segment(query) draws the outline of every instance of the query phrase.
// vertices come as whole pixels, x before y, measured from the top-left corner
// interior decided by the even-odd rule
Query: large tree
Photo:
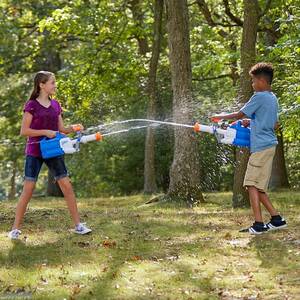
[[[169,57],[171,72],[173,95],[173,121],[181,123],[190,123],[193,118],[193,112],[192,81],[189,30],[189,21],[187,0],[166,0],[167,25],[169,52]],[[180,199],[184,201],[193,203],[197,201],[203,201],[200,185],[200,172],[199,153],[196,139],[194,138],[192,130],[181,128],[175,128],[174,133],[175,137],[174,154],[173,161],[170,172],[170,183],[168,192],[168,196],[172,199]]]
[[[163,4],[163,0],[155,0],[154,13],[153,37],[151,58],[150,60],[147,91],[149,97],[147,113],[147,118],[152,119],[156,118],[157,112],[158,93],[157,88],[157,71],[159,59],[161,43],[162,35],[162,26]],[[153,193],[157,191],[157,186],[155,172],[155,135],[154,128],[148,126],[146,135],[145,148],[144,173],[144,193]]]
[[[257,0],[249,1],[245,0],[243,1],[244,7],[244,16],[241,47],[241,67],[240,84],[238,97],[238,101],[241,103],[247,102],[253,93],[249,71],[251,67],[255,62],[256,54],[256,43],[259,19],[260,15],[259,5]],[[236,157],[234,177],[233,196],[233,206],[238,207],[249,206],[249,201],[248,194],[243,186],[243,181],[249,156],[249,151],[245,148],[238,148],[236,151]]]

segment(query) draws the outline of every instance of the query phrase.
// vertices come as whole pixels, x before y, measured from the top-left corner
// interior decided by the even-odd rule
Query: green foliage
[[[55,72],[58,84],[57,98],[63,106],[63,116],[66,124],[81,122],[88,127],[112,121],[146,116],[148,98],[146,89],[147,85],[150,54],[140,55],[138,40],[144,39],[151,50],[153,27],[153,0],[141,1],[138,11],[138,21],[134,19],[132,8],[129,2],[120,0],[89,1],[81,0],[27,1],[5,0],[0,2],[0,76],[2,84],[0,88],[0,152],[1,194],[7,195],[13,168],[17,168],[17,188],[22,185],[24,138],[19,137],[22,108],[31,90],[33,73],[43,68]],[[216,26],[210,26],[196,2],[190,2],[190,33],[194,102],[194,119],[207,124],[209,115],[215,112],[235,110],[240,56],[239,51],[242,28],[236,25],[226,14],[223,1],[206,0]],[[276,32],[275,44],[267,44],[266,31],[260,31],[258,42],[258,60],[268,60],[274,64],[276,72],[274,90],[279,97],[282,110],[281,120],[285,143],[288,169],[292,186],[297,187],[299,180],[299,153],[293,149],[299,149],[299,113],[300,93],[298,80],[299,76],[299,28],[299,1],[274,1],[260,22],[260,27]],[[143,187],[144,131],[132,134],[109,138],[101,144],[84,145],[80,153],[66,159],[77,194],[83,196],[130,194],[141,191]],[[227,190],[231,187],[233,169],[231,149],[220,147],[212,137],[202,135],[199,139],[202,163],[206,167],[202,188]],[[169,120],[172,116],[172,91],[168,59],[167,38],[164,34],[157,76],[158,91],[157,118]],[[168,176],[173,154],[173,140],[172,129],[156,129],[156,165],[158,186],[162,191],[167,189],[169,180]],[[233,14],[242,20],[243,5],[241,0],[229,4]],[[260,7],[264,9],[265,2],[260,0]],[[165,34],[166,19],[162,27]]]

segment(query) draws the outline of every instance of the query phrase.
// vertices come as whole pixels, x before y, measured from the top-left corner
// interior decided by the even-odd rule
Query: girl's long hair
[[[46,71],[41,71],[37,72],[34,78],[34,87],[30,97],[29,100],[36,100],[40,93],[40,83],[46,83],[50,78],[55,76],[54,73]]]

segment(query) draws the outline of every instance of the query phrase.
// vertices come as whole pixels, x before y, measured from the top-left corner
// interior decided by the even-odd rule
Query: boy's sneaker
[[[269,231],[270,230],[276,230],[281,229],[287,227],[287,223],[286,223],[285,219],[280,216],[272,216],[270,222],[269,221],[266,225]]]
[[[254,222],[253,225],[248,228],[242,229],[238,232],[244,232],[252,234],[257,235],[267,232],[268,230],[267,226],[260,222]]]
[[[92,230],[85,225],[87,223],[79,223],[79,224],[75,226],[75,228],[74,232],[78,234],[82,234],[83,235],[91,232]]]
[[[20,234],[21,234],[21,231],[17,229],[15,229],[11,230],[8,234],[8,237],[11,239],[18,239]]]

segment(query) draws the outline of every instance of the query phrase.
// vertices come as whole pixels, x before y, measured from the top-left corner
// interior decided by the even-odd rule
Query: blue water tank
[[[234,128],[236,131],[236,136],[233,142],[234,145],[242,147],[250,147],[250,128],[242,126],[242,121],[240,120],[234,123],[235,124],[230,125],[230,128]]]
[[[43,138],[40,142],[40,147],[43,159],[47,159],[59,156],[64,154],[64,152],[60,145],[60,141],[61,139],[66,137],[65,135],[58,132],[57,132],[55,137],[50,139],[46,137]]]

